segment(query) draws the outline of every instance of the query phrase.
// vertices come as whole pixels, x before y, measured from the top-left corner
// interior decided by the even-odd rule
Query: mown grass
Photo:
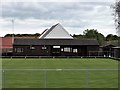
[[[2,64],[4,71],[3,76],[4,74],[4,87],[7,88],[46,88],[44,87],[51,88],[86,88],[87,85],[89,89],[90,88],[117,88],[118,86],[118,71],[116,70],[92,70],[83,70],[77,71],[73,70],[69,71],[65,71],[64,69],[114,69],[118,69],[118,61],[112,60],[114,59],[98,58],[25,58],[12,58],[14,59],[7,58],[3,58],[2,60]],[[42,71],[37,69],[63,69],[63,70],[57,70],[49,71],[44,70]],[[25,70],[27,69],[34,69],[32,70]]]

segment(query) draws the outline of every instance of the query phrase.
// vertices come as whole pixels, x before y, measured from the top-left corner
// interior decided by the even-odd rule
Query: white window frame
[[[24,52],[23,49],[24,48],[14,48],[16,49],[15,52],[19,53]]]
[[[61,49],[62,53],[64,50],[62,47]]]
[[[43,50],[48,48],[44,46],[42,48]]]
[[[73,49],[73,53],[78,53],[78,49],[76,48],[77,49]]]
[[[71,48],[69,47],[64,47],[64,52],[71,52]]]
[[[60,46],[53,46],[53,48],[60,48]]]
[[[33,50],[35,49],[35,46],[30,46],[30,49]]]

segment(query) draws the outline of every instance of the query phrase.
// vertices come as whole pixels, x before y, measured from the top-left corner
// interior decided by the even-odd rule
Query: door
[[[61,55],[60,52],[61,54],[60,46],[53,46],[52,49],[52,56],[60,56]]]
[[[79,46],[78,53],[79,51],[78,55],[81,56],[87,56],[87,48],[83,46],[81,46],[80,48]]]

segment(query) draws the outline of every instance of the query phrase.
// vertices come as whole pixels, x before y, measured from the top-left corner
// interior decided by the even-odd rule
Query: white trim
[[[60,48],[60,46],[53,46],[53,48]]]
[[[0,70],[9,71],[62,71],[60,70],[65,71],[87,71],[85,70],[90,71],[109,71],[107,70],[112,71],[116,71],[120,70],[120,69],[114,68],[106,69],[102,68],[104,69],[96,69],[98,68],[94,69],[63,69],[60,68],[56,69],[0,69]]]

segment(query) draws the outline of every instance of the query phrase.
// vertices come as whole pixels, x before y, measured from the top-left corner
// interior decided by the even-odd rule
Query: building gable
[[[62,26],[62,25],[58,23],[59,24],[57,24],[53,26],[48,30],[42,34],[40,38],[43,39],[73,39],[72,35],[71,37],[70,35]]]
[[[13,46],[13,38],[11,37],[0,37],[0,40],[1,44],[0,42],[1,46],[0,48],[4,49],[5,48],[13,48],[12,44]]]

